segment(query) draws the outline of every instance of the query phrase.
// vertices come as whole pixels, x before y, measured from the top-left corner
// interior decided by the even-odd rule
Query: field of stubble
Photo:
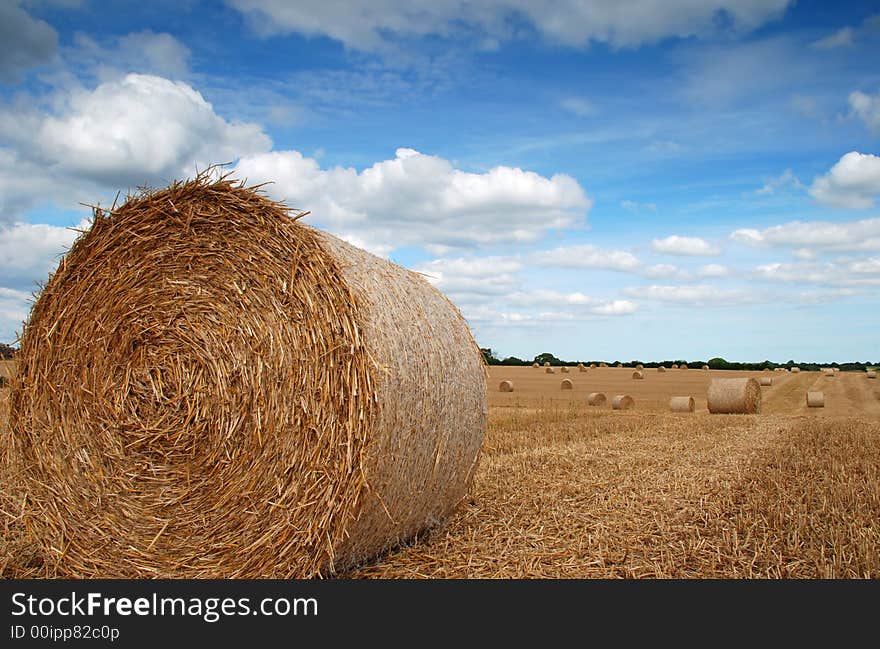
[[[548,374],[542,369],[492,367],[489,374],[489,424],[480,465],[468,498],[446,525],[341,576],[355,578],[643,578],[790,577],[801,578],[880,578],[880,383],[854,373],[827,377],[818,373],[772,374],[774,385],[764,388],[761,415],[710,415],[706,409],[706,388],[712,376],[730,377],[760,373],[645,369],[645,380],[632,380],[632,369],[604,368]],[[633,395],[636,408],[625,412],[585,405],[587,392]],[[5,543],[6,555],[0,559],[0,576],[20,575],[21,558],[9,554],[22,548]],[[695,397],[697,413],[669,414],[668,399],[675,395]],[[808,410],[803,399],[807,390],[823,390],[826,408]],[[0,433],[4,425],[6,390],[0,388]],[[500,380],[514,380],[514,392],[498,392]],[[560,391],[562,378],[572,379],[574,390]],[[11,373],[11,366],[0,364],[0,372]]]

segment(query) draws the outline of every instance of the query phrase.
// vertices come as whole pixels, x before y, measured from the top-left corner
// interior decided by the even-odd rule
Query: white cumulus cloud
[[[620,250],[606,250],[591,244],[578,244],[576,245],[558,247],[553,249],[538,251],[530,255],[529,259],[533,264],[543,267],[581,268],[601,269],[630,272],[639,268],[640,262],[632,253]]]
[[[549,229],[567,227],[583,221],[592,203],[578,183],[568,175],[558,174],[548,178],[519,168],[499,166],[482,173],[473,173],[458,169],[445,159],[400,147],[393,159],[383,160],[363,170],[341,167],[322,169],[317,161],[296,151],[279,151],[242,157],[234,170],[235,176],[253,183],[271,181],[265,190],[274,198],[283,200],[292,207],[311,210],[313,221],[337,233],[345,233],[376,244],[432,246],[436,251],[506,242],[529,242],[537,240]]]
[[[856,251],[880,250],[880,217],[863,220],[837,223],[818,221],[806,222],[794,221],[761,230],[750,228],[739,229],[730,234],[730,239],[755,247],[786,247],[795,248],[797,256],[807,258],[813,257],[816,250]]]
[[[854,91],[849,96],[848,100],[853,114],[863,121],[873,133],[880,134],[880,93],[874,95],[870,95],[859,91]]]
[[[712,256],[719,255],[721,251],[704,239],[696,237],[691,237],[675,235],[671,235],[663,239],[654,239],[651,243],[651,247],[654,251],[669,255],[682,256]]]
[[[828,173],[815,179],[810,189],[810,193],[818,202],[831,207],[851,209],[864,209],[872,207],[876,198],[880,193],[880,157],[870,154],[864,154],[854,151],[844,155],[831,169]]]

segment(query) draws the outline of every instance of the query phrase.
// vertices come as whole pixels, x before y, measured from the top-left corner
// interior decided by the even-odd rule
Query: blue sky
[[[566,359],[603,359],[856,360],[880,360],[876,330],[880,292],[880,63],[880,7],[868,2],[833,3],[749,0],[592,2],[416,0],[360,3],[265,0],[118,2],[32,0],[0,5],[0,148],[0,341],[13,341],[28,311],[30,292],[47,277],[89,213],[79,202],[110,204],[117,193],[142,184],[161,186],[214,162],[230,162],[236,177],[269,184],[270,195],[312,212],[309,222],[429,276],[463,310],[480,345],[527,359],[546,350]]]

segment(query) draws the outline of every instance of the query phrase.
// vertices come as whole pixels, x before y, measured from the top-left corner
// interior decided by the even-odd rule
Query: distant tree
[[[724,358],[716,357],[709,360],[706,364],[712,369],[730,369],[730,364]]]
[[[520,366],[530,364],[525,361],[516,357],[508,357],[500,361],[500,365],[509,366]]]
[[[480,350],[486,363],[489,365],[496,365],[501,364],[499,360],[494,354],[491,348],[480,348]]]
[[[533,362],[537,362],[539,365],[543,365],[543,363],[548,362],[552,365],[560,365],[564,364],[564,362],[551,353],[545,353],[547,352],[539,354],[533,358]]]

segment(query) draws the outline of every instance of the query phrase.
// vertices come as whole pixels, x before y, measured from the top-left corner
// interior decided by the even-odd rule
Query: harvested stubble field
[[[880,578],[880,385],[855,372],[826,377],[820,373],[773,374],[773,386],[762,388],[763,406],[761,415],[709,415],[705,392],[711,377],[759,376],[758,372],[645,371],[645,380],[633,381],[631,368],[597,368],[573,375],[574,390],[561,391],[559,374],[549,375],[542,369],[493,367],[489,371],[489,424],[480,465],[468,498],[447,525],[341,576],[353,578],[643,578],[793,577],[798,578]],[[668,413],[669,396],[694,396],[697,413]],[[807,390],[823,390],[827,401],[824,409],[807,409],[803,396]],[[610,398],[622,392],[635,397],[634,410],[611,411]],[[22,575],[21,559],[7,555],[0,562],[3,576]],[[599,408],[585,405],[587,393],[603,391],[610,401]],[[499,393],[499,382],[513,380],[514,392]],[[3,425],[6,390],[0,390],[0,431]]]

